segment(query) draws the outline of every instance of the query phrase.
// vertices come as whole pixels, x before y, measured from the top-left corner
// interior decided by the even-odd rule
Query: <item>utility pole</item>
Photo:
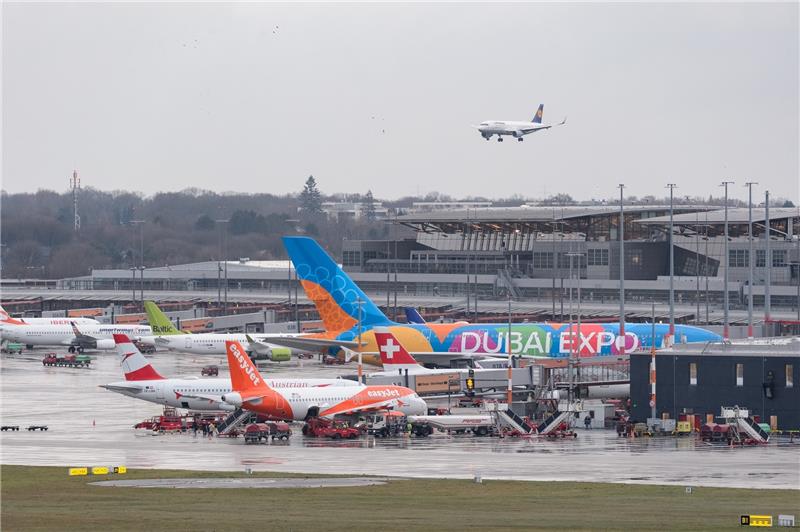
[[[360,297],[357,298],[358,314],[358,380],[360,384],[364,384],[363,376],[362,353],[362,308],[363,302]]]
[[[229,223],[229,219],[219,219],[214,221],[218,224],[220,231],[220,256],[222,260],[222,265],[218,262],[218,303],[221,297],[219,286],[219,281],[220,273],[224,273],[224,304],[223,308],[225,313],[227,314],[228,284],[227,261],[227,250],[225,232],[227,228],[223,228],[223,224]]]
[[[570,400],[575,400],[575,369],[578,357],[580,356],[579,350],[581,345],[581,280],[581,258],[585,254],[578,252],[569,252],[567,255],[569,259],[570,296],[569,301],[570,314],[569,318],[570,344],[569,373],[569,384],[570,388],[569,392]],[[578,301],[577,314],[577,332],[573,327],[572,296],[573,286],[573,258],[578,257],[579,262],[577,280],[577,297]],[[578,350],[575,349],[575,344],[577,338]]]
[[[513,361],[511,345],[511,333],[512,329],[511,322],[512,318],[511,303],[511,294],[509,290],[508,299],[508,329],[506,342],[507,360],[507,402],[508,410],[512,411],[513,393],[512,394],[513,386],[513,373],[512,369],[513,365]]]
[[[140,243],[139,264],[137,269],[140,271],[140,301],[143,309],[144,274],[143,257],[143,225],[147,222],[144,220],[130,220],[128,223],[132,226],[138,225],[139,229],[140,237]]]
[[[620,355],[624,355],[626,350],[625,323],[625,291],[624,287],[625,269],[624,236],[624,210],[623,206],[624,200],[624,184],[619,184],[620,196],[619,227],[619,232],[620,252],[619,259],[620,265],[619,269],[620,291],[620,305],[619,328],[619,333],[617,343],[618,351]]]
[[[753,338],[754,331],[753,316],[753,294],[754,266],[753,236],[752,201],[752,186],[759,184],[756,182],[748,182],[744,184],[748,189],[748,338]]]
[[[723,333],[723,340],[727,342],[730,338],[729,331],[729,294],[728,290],[729,268],[730,264],[729,257],[729,247],[728,236],[729,232],[728,221],[728,185],[735,183],[732,181],[723,181],[720,186],[723,186],[725,190],[724,207],[724,258],[725,262],[723,296],[724,294],[723,305],[724,314]]]
[[[651,351],[650,374],[650,378],[651,392],[650,396],[651,418],[656,418],[656,365],[655,320],[655,303],[653,300],[652,305],[652,330]]]
[[[675,328],[674,305],[674,261],[673,238],[674,229],[673,222],[673,199],[674,189],[678,186],[673,183],[669,183],[666,185],[670,192],[670,206],[669,237],[668,241],[669,245],[669,335],[674,343]]]
[[[769,323],[771,319],[771,295],[770,291],[771,285],[771,268],[772,264],[771,249],[771,227],[769,209],[769,193],[768,189],[765,193],[765,267],[766,273],[765,277],[764,298],[764,315],[765,327],[770,328]],[[771,334],[768,329],[767,335]]]

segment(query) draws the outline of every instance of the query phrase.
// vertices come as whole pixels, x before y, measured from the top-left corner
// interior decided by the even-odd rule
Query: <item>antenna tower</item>
[[[78,210],[78,193],[80,189],[80,180],[78,176],[77,171],[75,170],[70,180],[70,184],[72,191],[73,202],[74,224],[74,231],[79,231],[81,225],[80,216]]]

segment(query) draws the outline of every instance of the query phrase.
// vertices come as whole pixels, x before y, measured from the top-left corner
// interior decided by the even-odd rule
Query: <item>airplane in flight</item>
[[[489,323],[471,324],[463,322],[449,323],[402,324],[391,321],[385,315],[319,245],[316,241],[308,237],[283,237],[283,242],[294,265],[301,284],[310,300],[315,304],[327,332],[325,337],[333,342],[357,341],[361,330],[362,361],[375,365],[381,365],[374,333],[375,326],[386,326],[420,362],[437,363],[445,354],[454,358],[464,358],[464,354],[501,357],[508,352],[509,343],[513,355],[525,357],[540,356],[568,358],[572,353],[580,357],[616,356],[651,347],[662,348],[675,343],[719,341],[721,336],[702,328],[680,324],[676,325],[674,338],[669,336],[669,324],[626,323],[622,335],[618,323],[582,323],[579,330],[575,324],[549,322],[512,324],[510,334],[507,323]],[[422,356],[426,353],[436,353],[437,360],[427,360]],[[345,349],[335,349],[331,354],[345,355]],[[276,339],[271,340],[279,344],[293,339]]]
[[[493,135],[497,135],[498,142],[502,142],[505,135],[509,135],[514,137],[521,143],[525,135],[552,128],[552,127],[566,124],[566,116],[561,122],[553,124],[543,124],[542,121],[544,104],[540,104],[534,116],[530,122],[518,121],[485,121],[475,126],[483,137],[488,141]]]
[[[125,380],[99,386],[110,391],[161,405],[198,411],[234,411],[234,407],[222,401],[222,396],[232,391],[230,378],[200,378],[196,377],[166,378],[159,373],[125,334],[114,334],[116,353],[121,362]],[[270,386],[276,389],[287,389],[353,387],[358,388],[363,387],[358,382],[346,379],[292,378],[277,378],[268,380]]]
[[[95,325],[100,322],[92,318],[82,317],[47,317],[37,318],[33,317],[19,318],[14,318],[9,315],[1,305],[0,308],[0,324],[9,325],[69,325],[70,321],[80,325]]]
[[[173,350],[195,354],[226,354],[225,341],[237,341],[246,347],[249,356],[254,359],[265,359],[273,361],[284,361],[289,360],[292,354],[318,351],[339,344],[327,342],[323,339],[305,339],[307,335],[292,333],[249,334],[243,333],[199,333],[191,334],[178,330],[153,301],[145,301],[144,305],[154,336],[140,338],[143,343]],[[303,338],[296,347],[290,347],[273,344],[270,340],[277,337],[284,338]],[[357,347],[358,343],[352,343],[352,347]]]
[[[232,341],[226,342],[228,363],[230,368],[232,392],[226,393],[222,396],[222,401],[233,407],[251,411],[277,418],[300,421],[313,417],[332,417],[336,415],[381,410],[396,410],[408,415],[422,415],[427,413],[427,404],[413,390],[397,385],[366,386],[361,385],[346,387],[281,389],[270,386],[270,381],[264,379],[239,343]]]
[[[98,322],[83,324],[79,327],[74,321],[68,319],[66,323],[19,325],[2,325],[2,338],[9,341],[16,342],[31,346],[68,346],[68,352],[82,352],[86,349],[110,350],[115,348],[113,334],[125,334],[137,339],[153,335],[150,326],[123,324],[102,324]]]

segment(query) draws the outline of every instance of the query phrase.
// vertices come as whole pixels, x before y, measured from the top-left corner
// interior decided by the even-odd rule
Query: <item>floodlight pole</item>
[[[650,398],[651,418],[656,418],[656,347],[655,324],[655,302],[651,302],[652,308],[652,328],[651,351],[650,374],[651,394]]]
[[[624,235],[624,210],[623,206],[624,200],[624,184],[619,184],[620,196],[619,227],[620,252],[619,259],[620,265],[619,270],[620,292],[620,303],[619,332],[617,342],[618,353],[624,356],[626,349],[625,326],[625,290],[624,286],[625,270]]]
[[[362,308],[363,302],[360,297],[357,298],[358,312],[358,377],[358,381],[360,384],[364,384],[363,377],[362,344]]]
[[[674,261],[673,238],[674,227],[673,222],[673,216],[674,210],[673,205],[673,199],[674,189],[678,186],[673,183],[669,183],[665,186],[670,189],[670,202],[669,241],[669,335],[674,342],[675,328],[674,303]]]
[[[723,186],[725,190],[724,219],[724,253],[725,267],[724,271],[723,304],[724,315],[723,332],[723,340],[727,341],[730,339],[729,330],[729,298],[728,285],[730,261],[729,260],[729,247],[728,236],[729,232],[728,221],[728,185],[735,183],[732,181],[723,181],[720,186]]]
[[[766,269],[764,296],[764,316],[765,326],[769,328],[769,323],[771,319],[771,296],[770,292],[771,280],[771,268],[772,264],[771,249],[771,227],[769,209],[769,193],[768,189],[765,193],[765,236],[766,240],[765,245],[765,271]]]
[[[508,409],[511,410],[513,401],[512,394],[513,379],[512,366],[511,334],[512,327],[511,324],[512,317],[511,304],[511,294],[509,290],[508,299],[508,330],[506,343],[507,359],[507,401]]]
[[[748,338],[753,338],[754,333],[753,314],[753,293],[754,271],[754,260],[755,260],[753,248],[753,230],[752,207],[752,186],[759,184],[756,182],[748,182],[744,184],[748,189]]]

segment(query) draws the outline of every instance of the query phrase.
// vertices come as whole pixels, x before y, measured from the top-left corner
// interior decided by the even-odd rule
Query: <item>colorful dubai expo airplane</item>
[[[470,353],[497,356],[506,354],[509,335],[507,323],[489,324],[444,323],[402,324],[392,322],[383,313],[313,239],[306,237],[284,237],[283,241],[308,298],[314,302],[326,329],[326,337],[344,342],[357,340],[361,315],[362,350],[364,362],[380,365],[373,327],[386,326],[420,362],[430,363],[433,359],[447,362],[446,358],[458,358]],[[614,356],[650,347],[663,348],[674,342],[681,343],[719,341],[721,336],[704,329],[685,325],[675,325],[675,339],[669,338],[669,326],[665,324],[626,323],[624,337],[619,336],[619,325],[583,323],[578,333],[577,326],[560,323],[521,323],[511,325],[510,345],[513,355],[533,356],[568,357],[571,352],[581,357]]]

